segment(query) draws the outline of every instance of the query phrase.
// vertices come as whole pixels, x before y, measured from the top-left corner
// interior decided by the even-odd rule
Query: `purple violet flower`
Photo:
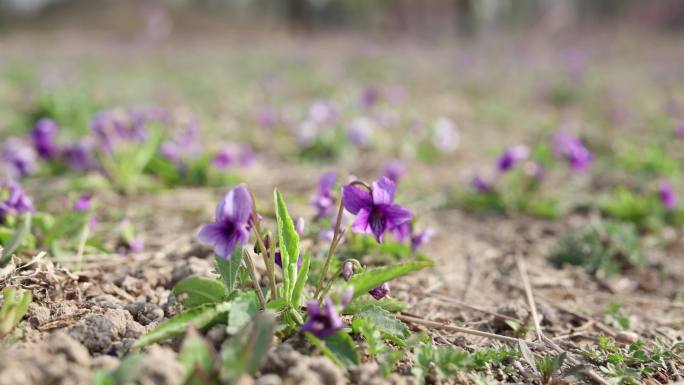
[[[72,210],[78,212],[84,212],[90,210],[91,206],[91,200],[92,196],[89,194],[82,194],[76,201],[72,207]]]
[[[315,195],[311,198],[311,204],[317,209],[316,219],[320,219],[329,215],[330,215],[335,202],[332,190],[336,182],[337,174],[333,171],[324,173],[319,180]]]
[[[434,235],[434,230],[431,228],[427,228],[421,232],[411,235],[411,250],[415,253],[419,247],[429,242]]]
[[[248,167],[254,163],[255,157],[254,152],[252,148],[249,144],[242,144],[240,148],[238,155],[238,159],[240,166],[244,167]]]
[[[517,145],[506,149],[499,159],[498,158],[497,167],[500,172],[505,172],[509,171],[515,167],[519,162],[525,159],[529,156],[529,147],[522,145]]]
[[[672,185],[669,181],[665,180],[661,180],[659,186],[659,198],[661,202],[668,210],[672,210],[676,208],[678,204],[678,200],[676,194]]]
[[[95,162],[92,156],[93,144],[91,140],[84,138],[66,148],[64,151],[64,157],[71,168],[77,170],[85,170],[93,168],[95,166]]]
[[[324,125],[332,123],[337,117],[337,110],[333,104],[329,101],[320,99],[313,102],[309,109],[308,113],[309,119],[315,123]]]
[[[52,119],[46,118],[42,118],[36,122],[30,135],[35,149],[39,156],[44,159],[52,159],[57,153],[56,135],[58,130],[58,125]]]
[[[552,151],[556,157],[567,159],[570,165],[575,171],[580,172],[587,170],[590,165],[592,160],[592,153],[587,149],[579,138],[568,134],[563,131],[558,131],[551,138]]]
[[[680,139],[684,139],[684,121],[682,121],[676,126],[675,131],[678,136]]]
[[[384,172],[384,176],[391,180],[396,184],[397,184],[400,178],[405,174],[406,170],[406,166],[402,161],[398,160],[392,160],[385,165]]]
[[[132,253],[139,253],[143,251],[144,251],[144,239],[140,237],[135,238],[129,242],[128,247],[128,251]]]
[[[386,282],[375,288],[368,292],[377,300],[379,300],[385,297],[390,293],[390,289],[389,284]]]
[[[295,229],[297,233],[300,237],[302,236],[305,228],[305,220],[303,217],[299,217],[295,223]]]
[[[408,209],[393,203],[395,192],[395,184],[389,179],[385,177],[381,177],[378,181],[373,182],[370,193],[366,188],[351,184],[344,186],[342,192],[342,198],[345,208],[351,213],[357,216],[352,226],[353,232],[370,234],[374,235],[379,244],[381,242],[385,232],[411,220],[413,215]]]
[[[0,202],[0,222],[4,222],[5,217],[9,214],[16,215],[26,212],[30,212],[34,210],[32,201],[17,182],[10,180],[6,180],[0,187],[0,198],[3,198]]]
[[[36,154],[33,148],[17,137],[8,137],[3,144],[2,153],[2,158],[10,167],[11,176],[18,178],[30,175],[37,171]]]
[[[316,301],[309,301],[307,305],[308,319],[306,323],[301,327],[300,332],[304,333],[309,332],[318,338],[324,338],[336,333],[344,327],[344,324],[341,319],[335,306],[330,298],[326,298],[322,306]]]
[[[259,126],[263,128],[270,129],[274,128],[278,123],[280,119],[278,112],[272,108],[265,107],[259,110],[256,115],[256,121]]]
[[[352,121],[348,129],[348,138],[352,144],[360,148],[364,148],[369,147],[372,136],[375,131],[377,127],[375,121],[370,118],[366,117],[362,117],[356,119]]]
[[[215,216],[215,222],[205,225],[198,234],[198,238],[201,243],[212,245],[216,254],[225,260],[229,260],[232,252],[235,247],[248,241],[251,228],[252,200],[250,195],[245,185],[241,184],[228,192],[216,207]]]
[[[364,89],[361,93],[360,98],[360,103],[363,108],[369,109],[373,107],[378,101],[380,97],[380,91],[375,87],[371,86]]]

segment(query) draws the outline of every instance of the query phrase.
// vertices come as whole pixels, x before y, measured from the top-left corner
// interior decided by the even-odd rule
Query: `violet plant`
[[[394,202],[395,183],[384,177],[370,185],[357,180],[343,186],[340,198],[333,197],[331,184],[332,174],[328,174],[316,195],[338,203],[332,236],[320,262],[314,265],[312,256],[319,254],[314,250],[301,250],[302,221],[294,221],[288,211],[284,198],[278,190],[274,191],[275,230],[272,232],[265,227],[267,219],[258,214],[256,201],[244,184],[231,189],[221,200],[216,208],[213,222],[203,226],[198,235],[199,241],[213,248],[218,279],[191,277],[184,279],[174,287],[174,293],[188,310],[161,324],[137,341],[136,348],[184,333],[190,323],[202,329],[221,322],[227,322],[228,330],[236,330],[259,312],[270,311],[274,313],[280,338],[285,339],[299,333],[341,366],[352,366],[360,363],[347,325],[340,314],[354,315],[372,313],[377,317],[399,322],[388,310],[396,311],[402,308],[400,304],[386,298],[389,293],[388,283],[394,279],[431,265],[429,260],[399,263],[373,268],[365,267],[355,259],[338,260],[338,255],[345,255],[345,249],[340,247],[345,228],[342,223],[345,209],[356,216],[350,230],[358,235],[382,243],[386,234],[412,219],[412,212]],[[277,254],[282,263],[276,264]],[[267,282],[264,288],[260,282]]]

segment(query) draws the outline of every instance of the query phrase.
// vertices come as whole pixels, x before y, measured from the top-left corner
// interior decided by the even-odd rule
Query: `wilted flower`
[[[212,245],[216,254],[226,260],[230,259],[232,251],[238,245],[248,242],[251,227],[252,199],[245,185],[241,184],[228,192],[217,206],[215,214],[215,222],[205,225],[198,234],[198,238],[201,243]]]
[[[402,161],[398,160],[392,160],[385,165],[384,172],[384,176],[391,180],[396,184],[406,171],[406,166]]]
[[[46,118],[42,118],[36,122],[31,132],[31,138],[34,147],[39,156],[44,159],[52,159],[57,153],[56,135],[58,130],[58,126],[52,119]]]
[[[344,327],[344,325],[335,306],[330,298],[326,298],[321,307],[318,301],[312,300],[307,303],[308,320],[300,329],[301,333],[309,332],[319,338],[324,338],[336,333]],[[343,302],[342,307],[347,306]],[[346,299],[350,296],[345,296],[345,301]]]
[[[592,158],[591,152],[587,149],[579,138],[568,134],[563,131],[558,131],[552,136],[551,141],[552,149],[555,155],[555,156],[567,159],[573,169],[579,172],[585,171],[589,166],[591,164]]]
[[[493,189],[493,184],[481,176],[479,175],[475,175],[471,181],[471,186],[479,193],[488,193],[492,191]]]
[[[25,212],[29,212],[34,210],[32,201],[17,182],[10,180],[6,180],[0,186],[0,206],[0,222],[3,222],[7,214],[17,215]]]
[[[521,161],[525,159],[529,156],[529,147],[522,145],[517,145],[507,149],[503,153],[498,160],[497,165],[498,170],[502,172],[506,172],[512,169]]]
[[[351,143],[358,147],[364,148],[368,146],[370,142],[372,136],[377,127],[375,121],[370,118],[366,117],[360,117],[362,118],[357,118],[352,121],[348,129],[348,137]]]
[[[668,210],[672,210],[676,208],[678,201],[676,194],[672,185],[669,181],[665,180],[661,180],[659,186],[659,197],[661,202]]]
[[[36,154],[33,148],[19,138],[15,137],[9,137],[4,142],[2,150],[2,158],[10,167],[10,172],[13,177],[21,177],[33,174],[37,171]]]
[[[433,123],[433,144],[440,152],[448,154],[449,153],[453,153],[458,147],[460,143],[460,134],[457,126],[449,117],[440,117]]]
[[[330,215],[332,209],[335,201],[332,191],[337,179],[337,174],[333,171],[324,173],[319,180],[317,189],[315,195],[312,197],[311,202],[317,210],[316,218],[319,219]]]
[[[90,194],[82,194],[76,201],[72,207],[72,210],[78,212],[82,212],[90,210],[91,204],[91,198],[92,198]]]
[[[352,227],[353,231],[359,233],[373,234],[378,242],[381,243],[384,233],[412,219],[413,216],[411,212],[403,207],[393,203],[395,192],[395,183],[386,177],[381,177],[378,181],[372,182],[371,191],[354,184],[345,185],[342,191],[342,198],[345,208],[351,213],[357,215]]]
[[[389,294],[390,292],[389,284],[386,282],[368,292],[377,300],[379,300],[383,298]]]

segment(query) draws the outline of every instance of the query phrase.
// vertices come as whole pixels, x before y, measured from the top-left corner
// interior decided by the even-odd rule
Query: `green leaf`
[[[176,284],[173,289],[174,295],[178,298],[184,306],[191,308],[210,303],[216,303],[220,302],[225,298],[226,290],[225,286],[219,280],[196,277],[187,277]]]
[[[32,217],[30,212],[26,212],[22,217],[22,221],[7,245],[4,246],[2,256],[0,259],[0,267],[3,267],[10,261],[12,253],[20,246],[26,237],[30,234],[31,226],[31,221]]]
[[[180,314],[162,323],[155,328],[144,335],[134,344],[134,348],[141,348],[150,344],[154,343],[183,334],[191,324],[200,329],[210,326],[218,320],[220,316],[224,315],[230,310],[231,302],[225,302],[223,303],[202,305]]]
[[[261,365],[261,363],[269,348],[272,341],[275,328],[275,318],[273,314],[269,312],[265,312],[258,315],[237,334],[224,343],[221,354],[221,366],[220,377],[223,383],[234,384],[245,374],[254,375]]]
[[[27,311],[32,299],[31,293],[25,290],[12,287],[3,288],[2,294],[4,301],[2,308],[0,308],[0,338],[5,335],[9,334],[12,329],[18,324]]]
[[[232,253],[230,260],[227,261],[215,254],[215,260],[216,268],[220,276],[222,281],[229,293],[234,290],[237,279],[237,275],[240,268],[243,256],[242,249],[240,248],[235,248]]]
[[[319,339],[309,332],[305,334],[306,338],[313,344],[319,348],[323,354],[339,366],[345,368],[353,367],[359,364],[360,360],[353,341],[347,332],[339,331],[338,332],[323,339]]]
[[[353,315],[362,311],[370,307],[378,307],[388,311],[394,313],[404,310],[408,307],[408,304],[391,298],[384,298],[380,300],[376,300],[373,298],[367,298],[361,297],[355,299],[343,309],[342,314],[345,315]]]
[[[202,373],[206,379],[210,377],[214,366],[212,349],[208,343],[197,333],[196,329],[191,327],[186,335],[179,353],[178,360],[184,367],[186,375],[186,384],[200,384],[199,379],[194,377],[197,372]]]
[[[354,286],[354,298],[364,294],[383,283],[422,269],[433,265],[431,261],[418,261],[416,262],[411,262],[382,267],[365,271],[365,272],[355,275],[347,282],[347,286]]]
[[[408,327],[391,313],[377,306],[372,306],[355,315],[352,325],[358,320],[365,320],[371,324],[385,336],[402,341],[410,335]]]
[[[257,315],[259,311],[259,303],[255,291],[250,291],[242,294],[235,299],[228,315],[228,325],[226,331],[229,334],[234,334],[238,332],[240,328],[244,327],[247,323]]]
[[[301,307],[303,290],[308,278],[308,274],[310,266],[311,256],[310,252],[308,250],[304,255],[302,265],[298,273],[297,280],[295,284],[293,292],[291,301],[294,309],[299,309],[300,305]]]
[[[299,256],[299,237],[296,231],[292,219],[289,214],[284,200],[277,188],[274,192],[274,202],[276,210],[276,215],[278,231],[278,237],[282,261],[283,284],[285,288],[284,296],[289,303],[292,297],[292,293],[297,277],[297,260]]]

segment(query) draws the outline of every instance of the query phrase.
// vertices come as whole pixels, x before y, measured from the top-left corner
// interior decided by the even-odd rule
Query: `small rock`
[[[121,300],[109,294],[102,294],[92,298],[90,301],[96,304],[101,307],[106,308],[117,309],[122,308],[123,304]]]
[[[137,302],[126,305],[126,310],[128,310],[136,321],[143,325],[148,325],[154,321],[160,319],[164,316],[164,311],[158,306],[154,304],[146,302]]]
[[[184,370],[181,364],[177,361],[175,352],[169,348],[153,345],[148,349],[147,353],[144,357],[140,369],[139,385],[182,385],[184,378]]]
[[[28,310],[27,317],[30,325],[35,328],[49,321],[50,319],[50,310],[46,307],[40,305],[36,303],[31,303]]]
[[[267,374],[257,379],[256,380],[255,385],[281,385],[282,383],[280,376],[273,374]]]
[[[618,333],[615,337],[615,340],[622,343],[629,344],[636,342],[639,340],[639,336],[635,333],[631,332],[623,331]]]
[[[47,341],[48,352],[57,355],[63,355],[69,362],[85,366],[89,366],[91,362],[91,358],[87,349],[77,341],[64,332],[60,331],[51,334]]]
[[[175,295],[170,291],[167,297],[167,301],[161,306],[164,312],[165,317],[170,318],[182,312],[183,309],[181,304],[177,300]]]
[[[118,367],[120,361],[117,358],[110,355],[100,355],[93,358],[91,362],[91,369],[96,370],[112,370]]]
[[[104,352],[118,336],[118,330],[111,319],[102,315],[95,314],[88,316],[70,328],[69,335],[80,342],[92,353]]]
[[[128,320],[126,323],[126,330],[124,336],[124,337],[129,338],[138,338],[146,332],[146,328],[142,325],[137,322],[132,320]]]
[[[127,329],[127,321],[131,318],[130,314],[126,311],[122,309],[108,309],[104,314],[104,316],[110,319],[116,330],[116,332],[119,337],[124,335]]]
[[[62,301],[58,302],[54,302],[50,304],[51,309],[51,313],[52,319],[63,319],[68,318],[74,315],[78,310],[78,306],[71,301]]]

